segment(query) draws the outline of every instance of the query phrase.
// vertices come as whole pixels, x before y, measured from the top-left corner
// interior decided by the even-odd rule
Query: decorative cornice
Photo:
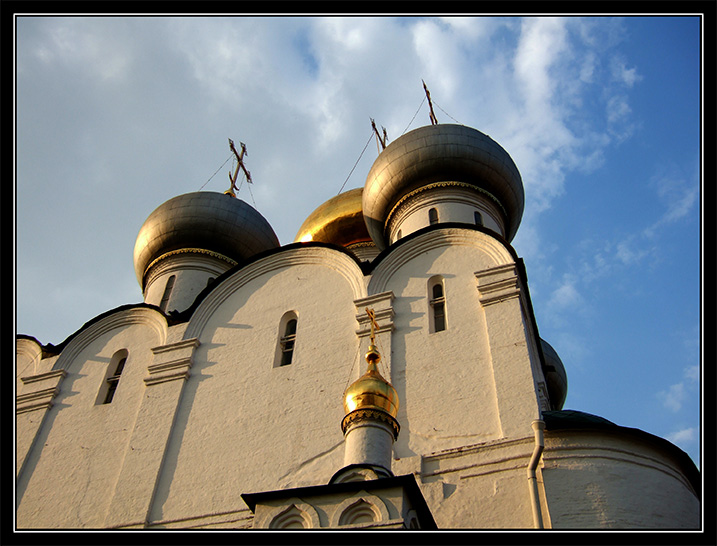
[[[38,390],[36,390],[18,395],[16,399],[16,413],[19,414],[40,409],[49,409],[52,405],[52,401],[59,392],[59,387],[62,380],[68,373],[64,370],[55,370],[53,371],[32,376],[21,378],[21,380],[26,387],[34,387]],[[48,386],[38,389],[43,383]]]
[[[145,384],[149,386],[180,379],[188,379],[189,375],[189,370],[193,363],[193,358],[195,350],[199,345],[199,340],[195,338],[182,340],[168,345],[151,348],[155,358],[155,363],[148,366],[148,371],[150,375],[144,379]]]
[[[352,243],[346,246],[346,248],[350,250],[353,249],[357,248],[376,247],[375,243],[371,241],[363,241],[365,242],[360,242]]]
[[[485,306],[504,301],[513,298],[520,296],[520,282],[517,270],[514,264],[507,264],[490,269],[474,273],[478,283],[477,287],[479,294],[481,304]]]
[[[387,424],[393,432],[394,440],[398,438],[400,426],[396,419],[386,412],[378,409],[357,409],[347,414],[343,419],[340,427],[345,435],[350,425],[366,420],[373,421],[379,421]]]

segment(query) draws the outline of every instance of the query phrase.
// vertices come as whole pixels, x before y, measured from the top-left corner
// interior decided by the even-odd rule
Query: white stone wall
[[[225,280],[203,304],[187,328],[187,336],[197,337],[200,343],[177,417],[150,517],[154,520],[170,520],[186,518],[201,513],[231,510],[241,503],[239,493],[325,483],[342,465],[344,454],[340,425],[343,415],[342,394],[356,365],[358,345],[354,305],[355,290],[362,290],[362,274],[354,261],[343,253],[324,248],[313,247],[283,252],[251,265]],[[288,311],[294,311],[298,318],[294,357],[290,366],[274,367],[280,319]]]
[[[524,329],[524,320],[514,267],[508,275],[514,289],[484,305],[475,271],[493,271],[498,266],[513,263],[510,254],[490,236],[470,230],[452,229],[426,233],[403,247],[398,248],[375,269],[369,288],[371,292],[389,289],[394,293],[395,329],[392,339],[391,378],[401,401],[398,417],[399,423],[408,423],[408,430],[403,430],[396,444],[396,455],[402,457],[525,433],[524,425],[539,417],[539,408]],[[443,276],[446,302],[446,331],[429,333],[428,280],[437,275]]]
[[[18,526],[45,527],[103,527],[108,510],[127,451],[134,448],[129,442],[134,429],[136,417],[144,395],[143,381],[152,358],[151,348],[162,343],[163,332],[155,310],[133,309],[107,317],[85,330],[68,344],[56,363],[56,368],[66,374],[36,435],[17,483],[19,502],[17,513]],[[97,396],[107,375],[107,366],[114,354],[121,349],[129,349],[129,356],[112,404],[97,404]],[[18,423],[18,443],[25,443],[23,436],[29,430]]]
[[[439,528],[494,529],[530,529],[534,527],[532,517],[530,497],[526,471],[534,446],[530,423],[525,423],[526,435],[520,438],[493,441],[440,451],[420,458],[422,490]]]

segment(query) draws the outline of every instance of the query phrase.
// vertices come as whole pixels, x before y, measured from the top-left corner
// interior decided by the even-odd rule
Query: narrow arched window
[[[280,322],[280,333],[277,358],[275,365],[282,366],[286,366],[292,363],[294,355],[296,340],[296,335],[298,320],[296,315],[293,311],[285,314]]]
[[[428,210],[429,218],[429,224],[432,225],[438,223],[439,219],[438,212],[436,208],[432,208]]]
[[[127,351],[123,349],[115,353],[111,359],[108,368],[108,374],[102,387],[99,398],[102,400],[101,404],[107,404],[111,403],[114,397],[123,371],[128,357]]]
[[[167,307],[170,297],[175,282],[176,276],[172,274],[167,281],[160,305],[160,309],[164,312],[166,312]]]
[[[474,219],[475,225],[482,226],[483,226],[483,219],[481,213],[477,211],[474,211]]]
[[[429,298],[430,324],[429,331],[433,333],[442,331],[446,329],[446,320],[445,297],[443,282],[442,277],[432,277],[429,282]]]

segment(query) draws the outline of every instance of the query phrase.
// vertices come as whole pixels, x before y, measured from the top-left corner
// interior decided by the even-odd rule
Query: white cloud
[[[661,166],[658,172],[651,178],[649,184],[656,192],[664,207],[664,211],[660,217],[650,225],[644,229],[643,234],[647,237],[654,237],[661,228],[684,219],[691,214],[698,202],[700,193],[699,176],[695,175],[691,177],[685,173],[683,169],[676,165]]]
[[[552,66],[566,48],[566,20],[558,18],[524,18],[514,63],[517,80],[522,86],[524,98],[527,103],[534,106],[546,107],[550,105],[556,81],[551,77],[550,71]]]
[[[563,277],[561,285],[552,292],[550,299],[548,303],[552,307],[560,309],[575,307],[582,304],[583,299],[576,287],[576,279],[567,274]]]
[[[633,87],[634,84],[642,80],[642,76],[638,74],[636,68],[628,68],[622,58],[617,57],[612,59],[611,66],[611,70],[613,79],[629,88]]]
[[[634,249],[634,237],[630,237],[617,243],[615,252],[615,256],[619,262],[620,262],[624,265],[634,265],[647,255],[649,254],[649,249],[646,248]]]
[[[697,428],[692,427],[679,430],[669,434],[665,437],[671,442],[677,444],[683,444],[692,443],[698,437],[699,431]]]
[[[700,365],[695,365],[689,367],[685,369],[685,375],[686,379],[697,383],[700,379]]]
[[[665,391],[661,391],[657,393],[658,398],[660,398],[664,406],[668,409],[674,412],[678,412],[682,407],[682,405],[686,397],[686,391],[684,383],[680,382],[672,385]]]

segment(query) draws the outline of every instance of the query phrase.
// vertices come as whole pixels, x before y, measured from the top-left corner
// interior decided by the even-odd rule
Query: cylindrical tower
[[[374,163],[367,177],[363,194],[363,212],[368,231],[372,239],[380,249],[413,232],[436,223],[457,222],[483,226],[497,233],[509,241],[514,237],[521,220],[524,204],[524,190],[518,169],[506,151],[488,136],[475,129],[461,125],[440,124],[421,127],[403,135],[386,147]]]
[[[251,206],[228,193],[206,192],[195,192],[177,196],[165,202],[151,213],[139,231],[134,250],[134,263],[137,279],[142,289],[145,302],[157,305],[165,312],[182,311],[189,307],[200,292],[215,278],[233,266],[263,251],[278,247],[279,242],[272,228],[263,216]]]

